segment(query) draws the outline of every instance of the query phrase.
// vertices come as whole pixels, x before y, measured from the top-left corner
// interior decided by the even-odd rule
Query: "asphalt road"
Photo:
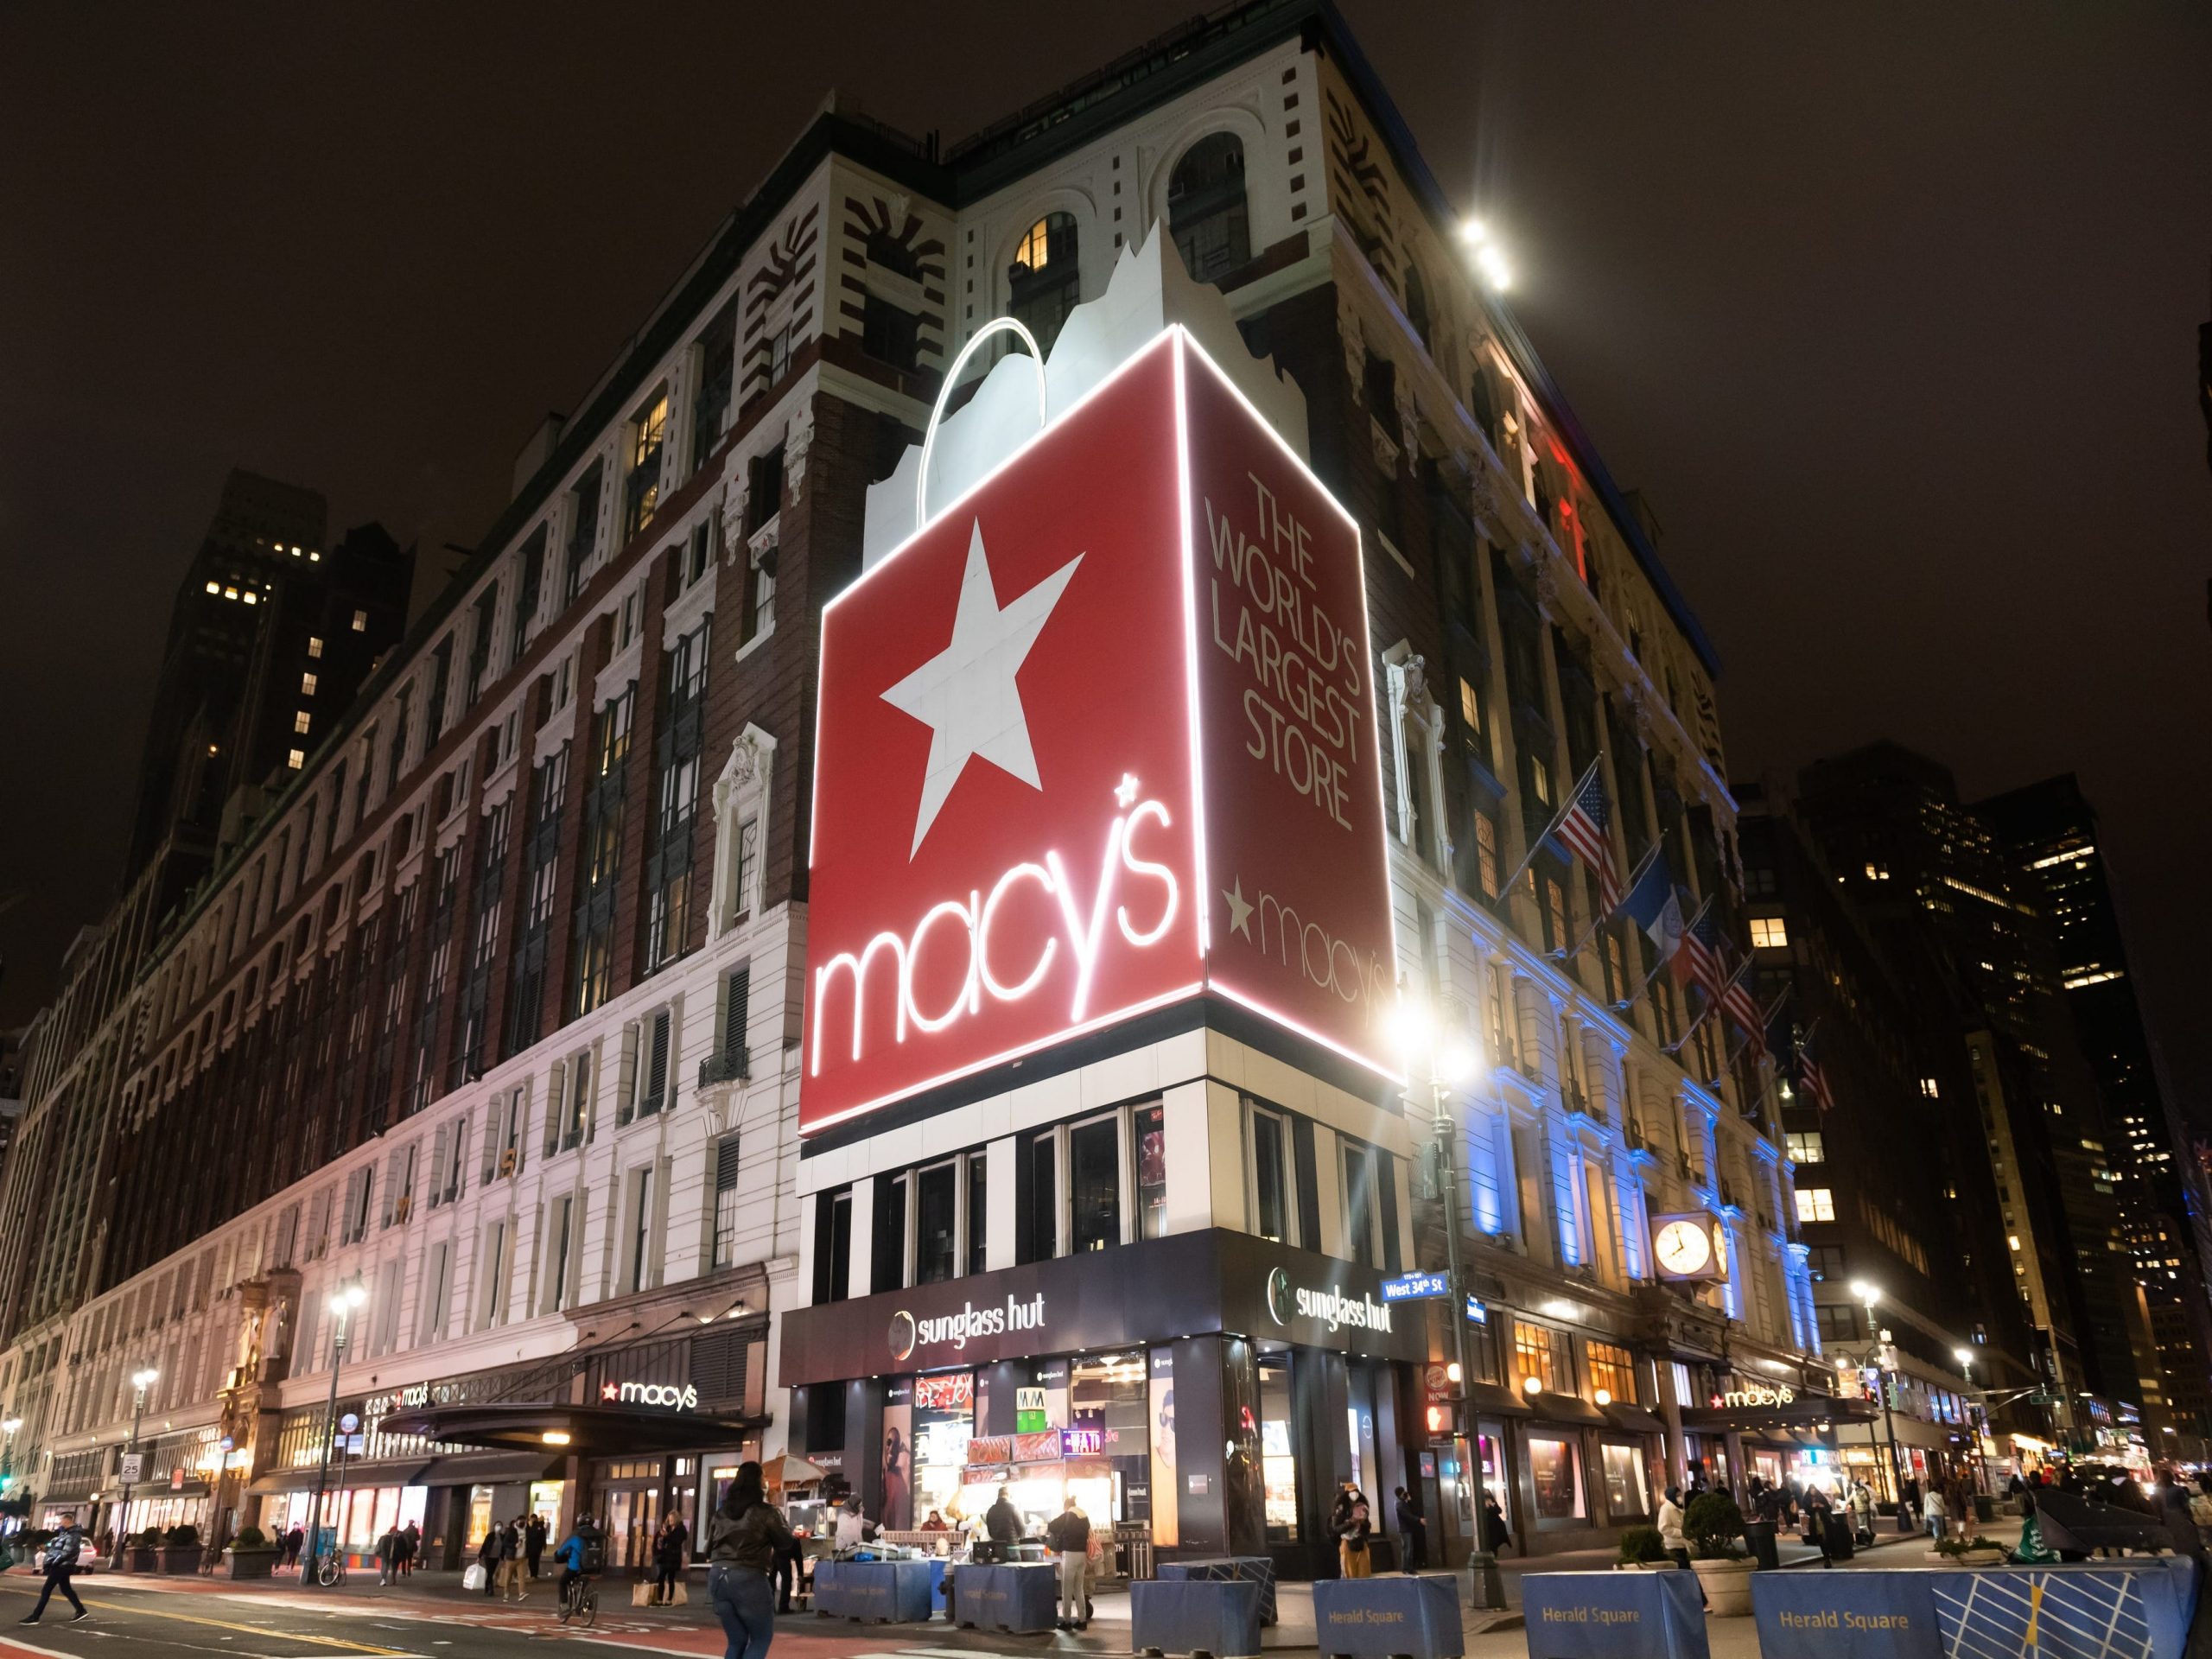
[[[20,1659],[22,1655],[99,1656],[99,1659],[200,1659],[211,1654],[238,1659],[358,1659],[364,1656],[411,1656],[415,1659],[504,1659],[571,1638],[555,1621],[535,1613],[497,1619],[391,1615],[372,1605],[350,1605],[334,1610],[281,1605],[274,1597],[163,1594],[119,1586],[96,1574],[76,1582],[91,1617],[73,1623],[73,1611],[57,1593],[37,1626],[18,1624],[35,1603],[38,1581],[12,1573],[0,1579],[0,1659]],[[621,1640],[614,1621],[603,1616],[598,1636]]]

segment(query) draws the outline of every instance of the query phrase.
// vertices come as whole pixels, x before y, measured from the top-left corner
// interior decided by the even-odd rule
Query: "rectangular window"
[[[1017,1210],[1020,1224],[1017,1255],[1020,1263],[1053,1259],[1058,1254],[1058,1191],[1056,1136],[1049,1131],[1033,1136],[1021,1149],[1018,1166]]]
[[[1791,1160],[1797,1165],[1820,1164],[1825,1161],[1825,1151],[1822,1134],[1818,1131],[1790,1132],[1785,1137],[1787,1152]]]
[[[979,1274],[988,1269],[988,1157],[981,1151],[969,1154],[966,1161],[967,1182],[968,1274]]]
[[[1136,1199],[1136,1236],[1146,1240],[1165,1235],[1166,1191],[1164,1109],[1160,1105],[1137,1108],[1134,1115],[1133,1140]]]
[[[1581,1477],[1579,1441],[1531,1433],[1527,1441],[1534,1514],[1538,1522],[1567,1522],[1583,1519],[1586,1513]]]
[[[585,1142],[589,1132],[594,1081],[593,1053],[589,1049],[577,1052],[568,1065],[565,1084],[566,1096],[561,1138],[561,1150],[571,1150]]]
[[[1069,1180],[1072,1224],[1072,1249],[1079,1254],[1121,1243],[1120,1117],[1116,1114],[1074,1126],[1068,1135]]]
[[[1816,1222],[1831,1222],[1835,1219],[1832,1190],[1825,1187],[1798,1188],[1796,1194],[1797,1218],[1801,1224]]]
[[[303,750],[297,748],[289,750],[287,764],[289,769],[296,771],[303,767],[305,756]]]
[[[575,968],[569,1007],[572,1019],[593,1012],[611,995],[613,931],[624,829],[626,767],[635,697],[634,684],[610,700],[595,715],[591,766],[587,776],[582,866],[574,916]]]
[[[549,1257],[544,1268],[550,1290],[544,1313],[558,1313],[569,1306],[570,1300],[570,1262],[575,1243],[575,1195],[566,1194],[554,1199],[548,1232]]]
[[[1599,1446],[1609,1517],[1617,1520],[1644,1516],[1650,1512],[1648,1484],[1643,1452],[1635,1446],[1608,1442]]]
[[[1785,921],[1780,917],[1754,917],[1749,919],[1751,943],[1753,948],[1784,948],[1789,944]]]
[[[723,434],[734,381],[737,309],[734,299],[708,326],[697,340],[697,391],[693,403],[690,471],[695,472],[704,464]]]
[[[871,1291],[880,1293],[899,1289],[905,1286],[908,1177],[880,1178],[875,1182],[871,1261]]]
[[[670,1009],[662,1008],[650,1016],[646,1024],[643,1072],[638,1085],[637,1116],[657,1114],[670,1104],[670,1063],[672,1021]]]
[[[296,734],[304,735],[308,734],[311,723],[311,715],[307,710],[300,710],[296,713],[294,731]]]
[[[816,1306],[846,1300],[850,1294],[849,1279],[852,1195],[849,1187],[819,1195],[817,1201],[812,1300]]]
[[[1382,1266],[1381,1205],[1378,1191],[1378,1161],[1375,1147],[1346,1138],[1341,1141],[1346,1231],[1345,1249],[1347,1259],[1371,1267]]]
[[[484,1235],[482,1290],[475,1325],[480,1332],[505,1322],[505,1296],[508,1281],[509,1249],[511,1245],[508,1224],[504,1220],[490,1223]]]
[[[357,609],[353,612],[352,621],[352,631],[357,632],[365,632],[368,624],[368,615],[365,610]]]
[[[714,1175],[714,1225],[713,1268],[719,1270],[735,1265],[739,1210],[740,1138],[734,1134],[724,1136],[715,1143],[712,1162]]]
[[[1815,1305],[1816,1324],[1821,1338],[1827,1343],[1847,1343],[1859,1340],[1860,1330],[1858,1308],[1849,1304],[1823,1304]]]
[[[452,1268],[450,1243],[441,1241],[432,1246],[427,1261],[421,1295],[424,1306],[420,1333],[420,1342],[425,1345],[443,1339],[448,1325],[449,1293]]]
[[[647,404],[633,416],[630,428],[629,465],[625,482],[625,541],[651,523],[657,511],[660,493],[663,448],[668,413],[668,401],[664,387],[656,391]]]
[[[864,353],[900,371],[911,372],[918,368],[919,315],[897,306],[871,292],[863,296],[861,344]]]
[[[916,1177],[916,1235],[915,1281],[921,1285],[954,1278],[957,1269],[958,1171],[956,1162],[948,1160],[921,1169]]]
[[[1516,1393],[1524,1391],[1526,1378],[1536,1377],[1542,1393],[1572,1393],[1573,1369],[1568,1338],[1565,1332],[1517,1319],[1513,1321],[1514,1364]]]
[[[311,696],[315,694],[319,678],[314,671],[307,671],[302,674],[302,680],[301,695]]]
[[[1630,1404],[1637,1401],[1636,1370],[1630,1351],[1614,1344],[1592,1340],[1586,1345],[1587,1360],[1593,1396],[1602,1389],[1614,1403]]]
[[[630,1209],[632,1221],[626,1254],[625,1284],[629,1294],[639,1294],[648,1287],[650,1274],[650,1249],[652,1233],[652,1206],[654,1196],[652,1166],[634,1169],[630,1177]]]
[[[312,659],[319,659],[322,657],[324,649],[324,641],[320,636],[310,636],[308,644],[308,655]]]
[[[656,969],[685,952],[690,937],[695,817],[700,790],[709,624],[705,621],[663,654],[662,696],[655,746],[658,798],[646,875],[649,914],[645,959],[647,972]]]
[[[564,589],[566,600],[573,601],[581,591],[596,544],[601,483],[601,465],[594,461],[571,492],[571,528],[565,561]]]
[[[1288,1136],[1284,1121],[1277,1114],[1255,1106],[1251,1110],[1254,1229],[1257,1235],[1280,1243],[1293,1243],[1290,1228],[1291,1207],[1288,1201]]]
[[[549,526],[542,522],[532,532],[522,549],[518,569],[518,578],[510,626],[510,660],[521,658],[530,625],[536,617],[541,602]]]

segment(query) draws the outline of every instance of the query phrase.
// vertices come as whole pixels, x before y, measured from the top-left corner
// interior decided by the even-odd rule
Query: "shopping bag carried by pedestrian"
[[[671,1583],[670,1599],[664,1605],[675,1606],[683,1606],[688,1605],[688,1592],[685,1582],[679,1579]]]
[[[636,1608],[646,1608],[653,1605],[655,1586],[649,1581],[641,1580],[632,1585],[631,1605]]]
[[[463,1580],[464,1590],[467,1592],[482,1592],[486,1586],[487,1575],[485,1567],[480,1563],[471,1563],[465,1570]]]

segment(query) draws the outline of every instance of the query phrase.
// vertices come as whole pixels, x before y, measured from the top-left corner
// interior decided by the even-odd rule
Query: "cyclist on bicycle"
[[[604,1536],[588,1515],[579,1515],[570,1535],[558,1548],[554,1557],[563,1568],[556,1587],[556,1598],[565,1605],[572,1582],[580,1578],[587,1579],[604,1569]]]

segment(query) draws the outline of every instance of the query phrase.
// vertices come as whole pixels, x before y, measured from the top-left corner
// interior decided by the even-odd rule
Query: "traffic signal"
[[[1426,1426],[1432,1439],[1448,1438],[1458,1433],[1458,1408],[1455,1402],[1433,1398],[1427,1405],[1426,1414]]]

